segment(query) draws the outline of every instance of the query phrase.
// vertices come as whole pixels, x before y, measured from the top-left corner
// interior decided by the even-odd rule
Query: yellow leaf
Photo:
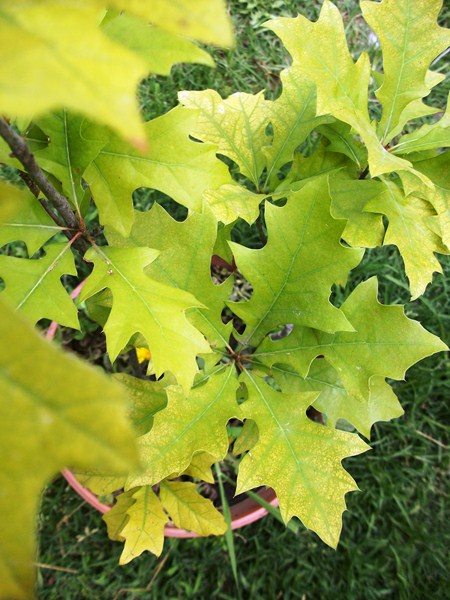
[[[0,512],[3,518],[0,541],[0,598],[25,599],[32,598],[35,543],[35,515],[41,490],[59,470],[69,465],[88,470],[108,470],[122,474],[134,464],[135,455],[131,428],[125,418],[126,398],[121,388],[99,372],[71,356],[66,355],[46,341],[20,316],[0,301],[0,421],[3,425],[0,440],[0,454],[3,458],[0,468]]]
[[[259,441],[243,459],[240,465],[236,494],[241,493],[260,485],[266,485],[275,489],[280,505],[281,515],[286,523],[294,516],[300,518],[306,527],[314,531],[330,546],[336,547],[342,524],[342,514],[346,507],[345,493],[358,489],[354,480],[343,468],[341,463],[343,458],[360,454],[370,448],[356,435],[331,429],[313,422],[306,416],[306,410],[317,396],[316,391],[294,394],[283,394],[270,387],[261,379],[247,372],[242,377],[248,389],[249,399],[241,405],[245,416],[254,420],[259,428]]]
[[[85,1],[73,3],[44,0],[38,3],[25,0],[14,2],[0,0],[0,37],[2,41],[0,49],[0,112],[20,117],[32,117],[62,106],[78,111],[110,126],[135,145],[145,147],[146,141],[136,97],[137,83],[148,73],[145,61],[127,49],[114,42],[97,27],[103,11]]]
[[[215,457],[206,452],[198,452],[193,455],[190,465],[184,472],[183,475],[188,475],[194,478],[210,483],[214,483],[214,477],[212,473],[211,467],[216,461]]]
[[[193,38],[203,42],[224,46],[231,46],[233,42],[233,35],[231,21],[228,15],[224,0],[171,0],[118,0],[113,0],[109,3],[120,9],[131,13],[169,32],[189,38]],[[105,0],[97,0],[97,5],[102,7],[106,4]]]
[[[160,492],[161,502],[170,515],[175,525],[179,528],[195,532],[203,536],[224,534],[227,528],[223,515],[215,508],[212,502],[199,494],[194,483],[178,481],[165,481],[161,483]]]
[[[146,550],[147,550],[158,556],[161,554],[164,541],[164,527],[168,520],[167,516],[164,512],[160,501],[153,492],[151,486],[144,486],[132,494],[134,502],[127,510],[128,520],[125,526],[120,532],[120,536],[125,539],[125,546],[120,559],[119,564],[123,565],[126,564]]]

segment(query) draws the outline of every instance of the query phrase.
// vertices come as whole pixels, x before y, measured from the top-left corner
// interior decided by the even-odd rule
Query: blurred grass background
[[[234,533],[239,585],[237,590],[224,538],[167,541],[160,559],[146,553],[124,567],[117,567],[122,545],[108,541],[100,516],[82,501],[60,477],[44,492],[39,522],[38,599],[72,599],[106,600],[142,598],[170,599],[295,599],[443,599],[450,598],[448,567],[450,563],[449,496],[448,357],[443,353],[425,360],[408,371],[407,382],[394,384],[406,413],[398,421],[374,426],[371,443],[373,450],[359,458],[345,460],[345,466],[355,478],[362,492],[348,495],[340,545],[336,551],[325,546],[314,534],[300,527],[298,535],[286,530],[273,516]],[[225,96],[238,91],[253,93],[265,88],[267,97],[275,98],[279,91],[279,71],[288,65],[288,57],[275,36],[260,25],[271,16],[295,16],[299,12],[316,19],[321,2],[300,0],[231,0],[230,9],[235,23],[236,47],[231,51],[211,49],[218,68],[213,70],[195,65],[174,67],[171,79],[152,77],[141,84],[140,99],[143,112],[148,120],[175,106],[178,90],[213,88]],[[362,264],[356,269],[346,290],[335,290],[343,298],[356,283],[378,273],[382,303],[407,303],[409,298],[401,260],[392,246],[368,251]],[[449,342],[450,300],[450,262],[446,256],[443,275],[436,275],[423,298],[407,306],[407,315],[420,320],[425,327]],[[343,13],[352,53],[357,56],[362,48],[368,48],[376,66],[381,67],[381,54],[354,1],[342,0],[335,2]],[[448,91],[448,80],[434,91],[427,102],[444,108]],[[441,23],[448,22],[450,11],[448,5],[440,16]],[[444,57],[434,68],[443,71],[449,66]]]

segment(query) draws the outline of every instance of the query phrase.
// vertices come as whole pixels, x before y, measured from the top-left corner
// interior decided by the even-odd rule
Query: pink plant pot
[[[267,510],[251,498],[248,498],[230,507],[231,517],[231,526],[233,530],[238,529],[259,520],[269,513]],[[89,504],[100,512],[105,514],[112,507],[99,501],[96,495],[83,486],[76,478],[74,474],[69,470],[65,469],[62,474],[71,487]],[[173,524],[169,523],[165,528],[165,536],[176,538],[187,538],[200,537],[196,533],[177,528]],[[258,493],[261,498],[273,506],[278,506],[278,503],[275,492],[270,488],[266,488]],[[46,338],[52,341],[59,326],[57,322],[52,322],[49,327],[46,333]],[[73,300],[79,295],[85,282],[83,281],[74,289],[70,296]]]

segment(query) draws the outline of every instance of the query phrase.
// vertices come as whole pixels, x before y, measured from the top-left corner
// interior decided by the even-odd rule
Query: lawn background
[[[450,541],[448,501],[449,496],[448,357],[443,352],[424,361],[409,370],[406,383],[395,383],[395,389],[405,410],[405,416],[395,422],[374,426],[371,443],[374,450],[356,459],[346,459],[345,465],[363,491],[346,496],[349,510],[345,513],[340,547],[334,552],[301,526],[296,536],[271,516],[234,534],[238,573],[239,591],[233,577],[225,539],[167,540],[160,559],[146,553],[124,567],[117,566],[122,544],[109,542],[101,516],[83,502],[60,477],[44,493],[39,521],[38,594],[39,599],[112,599],[153,598],[162,600],[195,598],[232,599],[293,599],[443,599],[450,598],[448,569]],[[195,65],[174,67],[171,78],[151,77],[142,84],[139,96],[145,119],[153,118],[175,106],[177,90],[213,88],[224,96],[239,91],[255,93],[264,88],[269,99],[279,93],[279,73],[290,61],[275,36],[260,25],[272,16],[295,16],[299,12],[316,19],[321,2],[301,0],[232,0],[230,6],[238,42],[234,51],[211,50],[218,66],[215,70]],[[343,300],[356,283],[378,272],[380,281],[380,300],[385,303],[405,303],[409,298],[402,262],[393,246],[369,251],[345,290],[336,289],[337,300]],[[449,343],[450,293],[450,260],[444,258],[444,275],[436,275],[425,296],[407,307],[408,316],[419,319],[425,327]],[[362,20],[358,3],[342,0],[336,3],[344,15],[351,50],[356,57],[363,48],[368,48],[378,69],[382,65],[379,47]],[[449,79],[428,98],[430,103],[445,107]],[[433,68],[448,72],[448,63],[444,57]],[[449,7],[441,15],[441,23],[448,22]]]

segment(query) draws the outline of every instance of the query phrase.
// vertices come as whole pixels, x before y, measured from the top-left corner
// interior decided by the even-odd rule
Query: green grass
[[[343,599],[347,600],[449,598],[447,573],[450,543],[448,504],[450,490],[447,481],[449,462],[448,400],[449,394],[448,357],[442,353],[419,363],[408,372],[406,383],[393,384],[405,410],[405,416],[393,422],[375,426],[371,442],[373,450],[365,455],[345,461],[345,466],[358,482],[361,492],[349,495],[340,545],[336,551],[327,547],[312,533],[300,526],[298,534],[288,531],[272,516],[235,533],[234,540],[238,581],[242,597],[252,599]],[[146,553],[124,567],[117,566],[122,544],[109,542],[100,515],[86,505],[60,477],[48,487],[43,497],[39,524],[40,564],[38,580],[38,598],[43,600],[78,599],[154,598],[160,600],[199,598],[234,599],[239,597],[225,538],[193,540],[167,540],[162,556],[158,559]],[[237,47],[229,53],[214,49],[217,70],[194,66],[175,67],[172,79],[150,78],[141,86],[140,99],[146,119],[156,116],[176,105],[176,92],[180,89],[215,88],[224,96],[239,90],[253,93],[266,88],[268,98],[279,94],[279,71],[288,64],[288,57],[272,34],[259,26],[271,15],[295,16],[299,10],[313,18],[317,17],[318,2],[301,2],[290,0],[233,0],[231,7],[237,34]],[[368,252],[345,289],[335,289],[335,303],[341,303],[356,283],[377,273],[380,280],[380,301],[387,303],[408,302],[408,294],[401,260],[392,246]],[[446,259],[444,276],[438,274],[422,299],[407,305],[407,314],[449,342],[450,288],[450,261]],[[336,3],[344,13],[352,51],[357,55],[368,40],[368,29],[361,21],[358,3],[342,0]],[[432,103],[445,105],[445,85],[433,92]],[[135,202],[147,202],[144,191]],[[248,236],[253,232],[243,231],[239,235]]]

